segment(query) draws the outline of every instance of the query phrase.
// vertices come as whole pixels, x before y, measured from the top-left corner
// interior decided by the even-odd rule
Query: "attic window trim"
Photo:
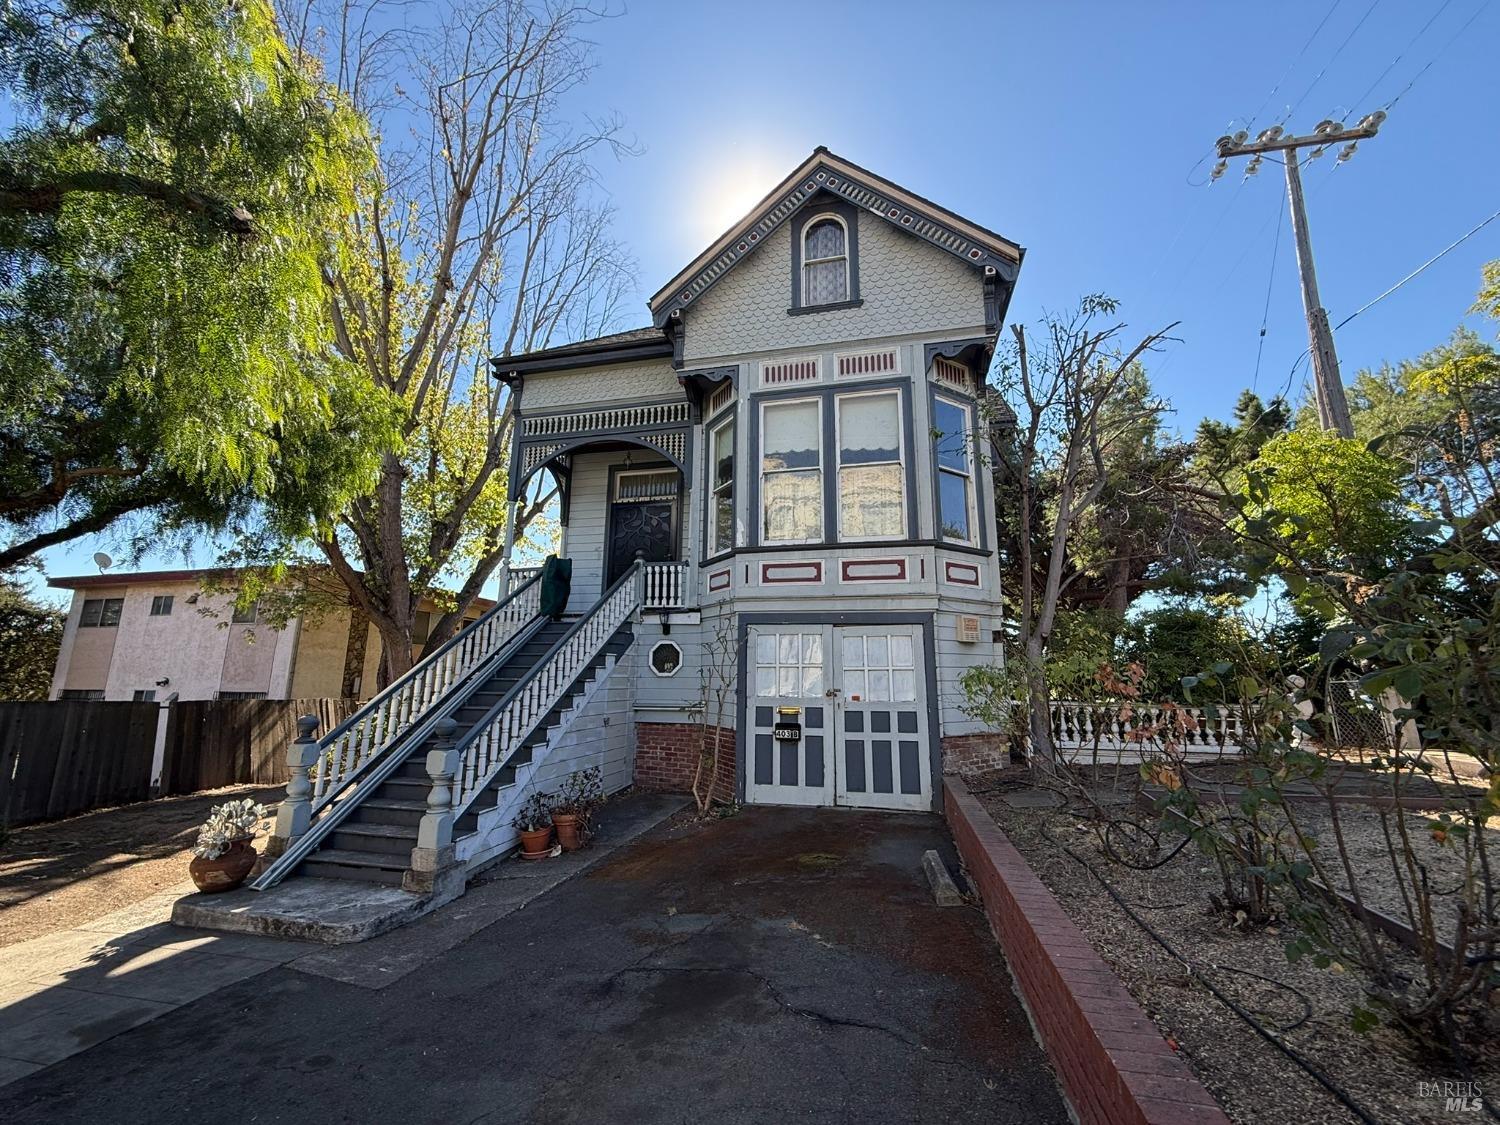
[[[806,315],[861,307],[863,303],[860,295],[859,218],[857,209],[844,200],[821,196],[811,201],[793,217],[789,224],[791,245],[791,298],[788,316]],[[845,264],[845,300],[811,305],[806,298],[806,267],[809,263],[804,260],[808,232],[812,227],[826,220],[837,221],[844,232],[843,260]],[[813,261],[838,261],[839,255]]]

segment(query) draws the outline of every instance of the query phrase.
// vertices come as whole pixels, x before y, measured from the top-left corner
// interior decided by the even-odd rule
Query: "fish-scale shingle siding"
[[[984,323],[982,285],[978,271],[874,216],[858,215],[859,285],[863,306],[794,316],[787,314],[791,303],[791,240],[785,226],[735,268],[688,310],[684,358],[690,363],[718,357],[925,332],[938,333],[981,328]]]

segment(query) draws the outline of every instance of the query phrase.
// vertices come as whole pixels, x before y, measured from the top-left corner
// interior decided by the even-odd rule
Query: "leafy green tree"
[[[20,583],[11,578],[0,577],[0,700],[43,700],[48,697],[64,630],[65,614],[35,601]]]
[[[0,548],[0,569],[12,567],[38,550],[135,519],[141,534],[221,525],[233,511],[284,492],[336,504],[374,472],[379,450],[394,441],[389,404],[330,349],[322,272],[336,259],[326,236],[352,204],[365,150],[358,115],[291,58],[269,4],[259,0],[230,5],[202,0],[13,0],[0,8],[0,80],[19,112],[0,148],[0,511],[9,539]],[[296,451],[336,431],[314,460]]]

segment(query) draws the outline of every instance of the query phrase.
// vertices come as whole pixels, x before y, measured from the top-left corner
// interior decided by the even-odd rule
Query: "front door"
[[[649,562],[672,561],[676,556],[679,473],[674,469],[624,470],[615,475],[612,487],[608,524],[606,587],[611,586],[638,558]]]
[[[756,625],[749,628],[747,683],[749,731],[746,788],[747,802],[921,810],[931,809],[932,784],[922,629],[917,625],[826,626]]]

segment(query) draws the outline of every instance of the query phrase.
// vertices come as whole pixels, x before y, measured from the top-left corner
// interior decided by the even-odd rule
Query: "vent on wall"
[[[947,385],[966,392],[970,390],[970,376],[967,368],[961,364],[948,358],[939,356],[934,359],[934,376],[938,381]]]
[[[875,351],[841,354],[836,357],[837,377],[845,377],[900,374],[899,353],[897,349],[892,348]]]
[[[980,620],[977,616],[969,615],[959,615],[956,621],[956,638],[958,642],[969,644],[979,643],[980,637]]]
[[[711,417],[727,406],[734,399],[734,383],[727,379],[713,391],[708,400],[706,412],[707,416]]]
[[[781,361],[763,362],[760,369],[760,381],[762,386],[781,386],[816,381],[819,376],[819,360],[817,356],[806,356]]]

